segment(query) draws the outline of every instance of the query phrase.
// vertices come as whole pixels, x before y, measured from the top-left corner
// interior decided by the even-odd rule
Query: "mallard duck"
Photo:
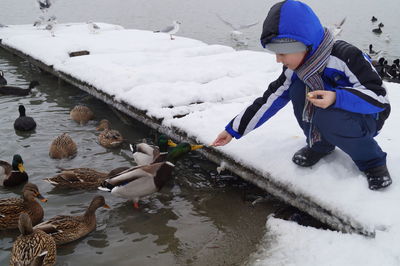
[[[3,71],[0,70],[0,86],[5,85],[7,85],[7,81],[4,77],[4,75]]]
[[[77,151],[77,145],[67,133],[63,133],[55,139],[53,141],[50,147],[49,155],[51,158],[58,159],[72,157],[76,155]]]
[[[148,143],[144,142],[133,145],[130,144],[131,152],[132,150],[134,160],[137,165],[144,165],[151,164],[157,162],[164,162],[168,153],[168,148],[178,146],[173,141],[169,139],[164,135],[160,135],[157,140],[157,146],[153,145],[149,145]]]
[[[9,95],[25,96],[30,94],[31,90],[35,87],[39,85],[39,82],[34,80],[35,81],[31,81],[28,88],[26,89],[21,88],[19,87],[6,85],[0,86],[0,94]]]
[[[62,172],[52,177],[43,179],[56,187],[68,188],[73,189],[95,189],[106,179],[111,176],[113,176],[129,168],[127,167],[121,167],[112,170],[108,173],[100,172],[90,168],[82,168],[62,169],[61,168]]]
[[[81,124],[82,125],[86,124],[88,121],[93,119],[94,118],[94,114],[89,107],[81,105],[77,105],[70,111],[70,115],[71,119]]]
[[[40,230],[32,228],[32,223],[29,215],[25,213],[21,213],[19,217],[18,226],[21,234],[16,240],[13,245],[11,253],[10,261],[10,265],[54,265],[56,261],[56,244],[53,238],[44,232]]]
[[[151,194],[160,190],[169,179],[170,179],[177,160],[189,152],[204,147],[201,145],[191,145],[185,142],[182,142],[169,152],[165,162],[155,163],[148,165],[137,166],[122,172],[117,176],[106,179],[98,189],[105,191],[109,191],[113,195],[133,200],[135,208],[139,208],[139,199],[143,197]]]
[[[119,131],[111,129],[109,120],[104,119],[102,120],[101,120],[99,125],[96,129],[99,131],[104,130],[98,135],[98,140],[101,145],[106,148],[116,148],[120,146],[121,146],[124,141],[123,137],[122,136]]]
[[[11,166],[8,162],[0,160],[0,186],[10,187],[19,185],[25,183],[28,179],[28,175],[25,170],[23,163],[22,157],[18,154],[14,154]]]
[[[372,29],[372,33],[373,32],[377,34],[381,34],[382,33],[381,26],[378,25],[378,28]]]
[[[85,236],[91,232],[96,229],[96,219],[95,212],[99,207],[110,208],[105,202],[104,196],[95,196],[84,214],[79,216],[59,215],[52,218],[35,226],[34,229],[39,229],[49,234],[53,237],[55,241],[57,246],[71,242],[76,240]]]
[[[20,116],[15,120],[14,124],[14,128],[15,130],[26,131],[34,130],[36,127],[36,123],[32,117],[26,116],[26,110],[24,106],[25,105],[19,105],[19,112]]]
[[[29,215],[34,225],[38,224],[43,218],[44,213],[43,209],[39,203],[34,199],[37,198],[43,202],[48,201],[40,193],[37,186],[31,183],[27,183],[23,189],[23,194],[21,198],[12,198],[0,199],[0,230],[10,229],[14,229],[18,227],[18,222],[20,213],[24,212]]]

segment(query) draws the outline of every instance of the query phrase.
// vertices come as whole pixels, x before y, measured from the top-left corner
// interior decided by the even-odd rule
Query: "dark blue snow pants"
[[[386,153],[382,151],[378,144],[374,139],[377,133],[376,126],[376,120],[372,115],[355,113],[331,107],[325,109],[314,107],[313,123],[320,133],[322,140],[313,144],[312,149],[321,153],[326,153],[332,151],[336,146],[349,155],[361,171],[386,164]],[[307,139],[307,143],[309,143],[308,139],[310,124],[306,122],[302,121],[302,117],[305,100],[305,86],[302,81],[296,80],[291,85],[289,89],[290,97],[293,105],[295,116]]]

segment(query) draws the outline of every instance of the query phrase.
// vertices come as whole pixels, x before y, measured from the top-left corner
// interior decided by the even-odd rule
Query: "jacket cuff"
[[[342,101],[343,97],[342,92],[341,90],[334,89],[334,90],[336,94],[336,99],[334,104],[333,105],[334,108],[343,109],[342,106]]]
[[[225,128],[226,131],[235,138],[238,139],[239,139],[243,136],[239,134],[239,133],[232,129],[232,128],[229,123]]]

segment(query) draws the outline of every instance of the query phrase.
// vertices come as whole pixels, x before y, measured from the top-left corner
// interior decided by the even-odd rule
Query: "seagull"
[[[256,22],[248,24],[243,25],[239,24],[234,24],[228,21],[223,18],[218,14],[215,15],[225,24],[232,28],[232,30],[230,34],[232,39],[239,42],[243,41],[243,33],[240,31],[254,26],[258,24],[260,22]]]
[[[39,5],[40,10],[43,12],[47,12],[47,9],[51,7],[51,3],[50,0],[37,0],[37,1]]]
[[[91,21],[90,21],[88,22],[87,22],[90,33],[94,33],[92,34],[99,33],[97,32],[101,29],[100,28],[98,25]]]
[[[38,18],[33,24],[34,27],[38,27],[42,25],[44,23],[45,19],[43,16],[39,16]]]
[[[50,31],[52,37],[56,37],[55,36],[54,32],[56,23],[57,23],[56,18],[55,16],[51,16],[47,21],[47,25],[46,25],[45,29]]]
[[[168,26],[159,31],[153,31],[155,32],[159,32],[168,33],[170,36],[171,40],[174,40],[173,35],[177,33],[179,31],[181,22],[174,20],[173,23],[173,25]]]
[[[346,19],[346,18],[345,16],[339,24],[334,24],[334,29],[333,27],[332,32],[334,36],[334,37],[339,36],[343,29],[342,30],[342,25],[345,23]]]

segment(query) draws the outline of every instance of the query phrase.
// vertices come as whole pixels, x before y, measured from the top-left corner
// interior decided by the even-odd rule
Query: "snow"
[[[149,117],[162,118],[165,126],[180,128],[201,143],[209,144],[232,118],[257,97],[261,96],[270,82],[276,79],[281,71],[281,66],[275,62],[275,57],[269,53],[242,50],[237,52],[231,47],[209,44],[196,40],[177,36],[175,40],[171,40],[168,34],[128,29],[115,25],[97,23],[101,29],[96,33],[91,33],[87,24],[83,23],[56,24],[55,38],[48,31],[28,25],[18,25],[0,28],[0,38],[4,44],[19,50],[53,67],[90,84],[112,96],[146,112]],[[400,204],[400,186],[397,178],[400,174],[400,154],[397,150],[400,146],[400,141],[398,137],[400,114],[400,84],[386,83],[392,105],[392,112],[377,140],[387,154],[388,166],[394,182],[386,191],[372,191],[368,189],[366,178],[361,174],[348,156],[339,149],[311,168],[300,168],[291,162],[292,154],[305,144],[304,136],[296,121],[290,103],[263,126],[239,140],[232,141],[229,145],[217,148],[237,161],[255,168],[264,173],[269,173],[274,180],[292,188],[295,192],[306,196],[337,215],[347,217],[359,222],[367,229],[376,232],[375,238],[309,228],[274,218],[268,220],[265,241],[255,255],[255,265],[400,265],[400,251],[395,240],[400,237],[400,213],[396,210]],[[68,52],[88,50],[90,55],[69,58]]]

